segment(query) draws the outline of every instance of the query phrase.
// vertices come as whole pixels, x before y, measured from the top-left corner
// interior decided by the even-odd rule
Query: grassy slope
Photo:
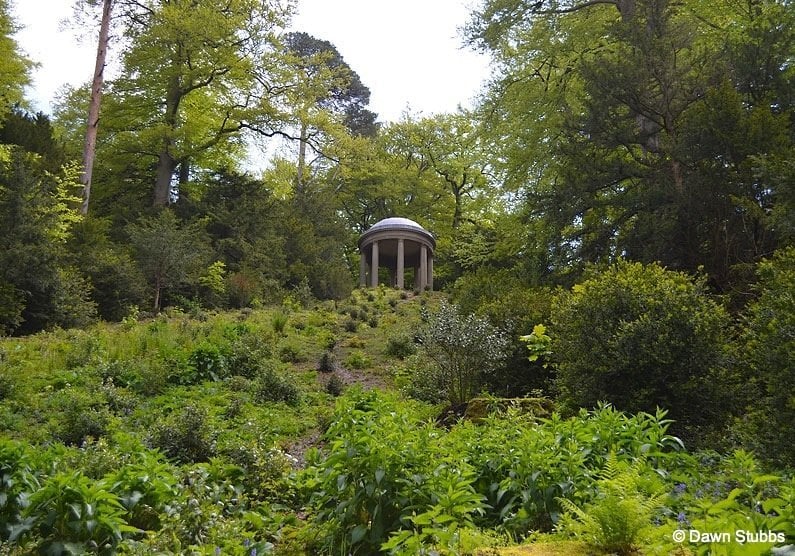
[[[356,292],[348,302],[322,304],[315,309],[277,307],[215,314],[190,315],[173,312],[148,321],[97,325],[86,330],[63,330],[22,338],[0,339],[0,434],[38,444],[65,436],[70,423],[64,422],[64,406],[79,405],[90,407],[111,406],[111,417],[105,432],[125,431],[145,441],[155,421],[190,403],[206,408],[221,437],[247,434],[246,428],[263,432],[283,447],[295,446],[321,424],[333,405],[333,397],[324,390],[330,375],[316,372],[319,357],[332,345],[340,379],[346,384],[359,383],[366,387],[388,387],[391,382],[390,368],[397,360],[385,354],[387,338],[409,333],[418,323],[420,301],[400,299],[399,293],[383,289],[370,293]],[[281,362],[279,372],[298,384],[302,397],[301,404],[263,403],[247,393],[245,381],[191,379],[190,367],[196,363],[196,349],[218,346],[225,355],[246,343],[249,350],[259,350],[272,360]],[[233,362],[223,373],[232,377],[238,373]],[[286,315],[286,322],[280,330],[277,315]]]

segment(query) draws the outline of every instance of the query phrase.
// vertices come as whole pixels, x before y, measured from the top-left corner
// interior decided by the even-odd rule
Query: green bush
[[[385,350],[386,355],[402,360],[412,355],[416,352],[416,346],[412,337],[407,334],[388,338]]]
[[[346,364],[349,368],[360,370],[365,369],[371,366],[372,362],[370,358],[361,350],[353,350],[346,359]]]
[[[758,298],[749,306],[741,335],[741,351],[739,358],[745,366],[750,405],[739,428],[745,443],[766,460],[781,465],[795,467],[795,444],[792,440],[791,427],[795,420],[795,363],[795,280],[795,247],[778,252],[772,259],[761,262],[758,268],[759,282],[757,288]]]
[[[187,373],[184,379],[190,381],[182,384],[194,384],[206,381],[216,381],[220,380],[228,375],[228,365],[227,363],[228,351],[212,343],[205,341],[196,346],[188,357],[188,366],[192,372]]]
[[[336,359],[334,355],[331,351],[327,351],[322,354],[319,360],[317,366],[317,371],[325,373],[330,373],[334,372],[337,368],[337,364]]]
[[[680,433],[686,430],[690,438],[703,440],[711,430],[723,424],[729,403],[719,388],[724,379],[721,373],[728,320],[726,310],[707,296],[704,279],[693,279],[684,273],[669,271],[655,264],[647,265],[622,261],[599,273],[593,273],[587,280],[556,296],[553,301],[550,332],[557,366],[561,400],[572,408],[593,407],[600,401],[610,402],[619,409],[631,412],[645,411],[652,412],[658,407],[669,409]]]
[[[99,395],[93,395],[79,388],[69,387],[53,395],[53,403],[55,410],[55,437],[65,444],[74,445],[80,445],[89,438],[97,439],[105,435],[108,429],[111,419],[111,414],[104,399]]]
[[[203,462],[209,461],[216,453],[216,432],[213,428],[206,410],[193,405],[188,405],[180,411],[170,415],[155,425],[149,440],[152,447],[160,450],[167,456],[180,463]]]
[[[24,520],[23,511],[28,504],[29,495],[40,487],[31,468],[29,453],[22,443],[10,440],[0,439],[0,541],[7,539],[11,536],[17,536],[25,529],[21,527]]]
[[[344,381],[336,373],[331,375],[326,383],[325,389],[327,393],[335,397],[337,397],[341,395],[345,387]]]
[[[252,378],[258,374],[264,360],[271,356],[271,351],[272,337],[268,336],[261,336],[250,333],[244,333],[232,341],[227,361],[230,374],[248,378]]]
[[[507,356],[508,342],[506,335],[483,318],[472,315],[463,315],[456,306],[443,303],[436,312],[427,316],[427,323],[421,334],[422,354],[429,364],[428,370],[431,374],[430,380],[438,386],[452,405],[461,405],[480,392],[488,376],[500,370]],[[427,375],[423,373],[417,379],[428,380]]]
[[[299,387],[286,374],[283,369],[277,368],[277,364],[271,361],[264,365],[259,375],[254,382],[254,396],[257,402],[261,403],[270,402],[283,402],[294,406],[301,402],[301,392]]]

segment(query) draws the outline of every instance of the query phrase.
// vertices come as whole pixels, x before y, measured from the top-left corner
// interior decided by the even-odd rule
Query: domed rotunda
[[[359,283],[361,287],[377,287],[379,283],[379,267],[386,267],[389,271],[390,285],[403,289],[406,269],[413,268],[414,280],[414,288],[421,291],[433,289],[433,255],[436,243],[433,235],[416,222],[406,218],[390,217],[376,223],[361,235],[358,244],[360,255],[360,270]]]

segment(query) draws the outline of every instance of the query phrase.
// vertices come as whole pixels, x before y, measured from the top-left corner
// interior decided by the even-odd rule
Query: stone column
[[[434,261],[433,253],[430,253],[428,257],[428,268],[427,279],[428,289],[433,292],[433,259]]]
[[[404,289],[404,264],[405,252],[404,239],[400,238],[402,239],[398,239],[397,252],[397,260],[396,281],[396,285],[398,289]]]
[[[372,245],[371,266],[371,287],[376,288],[378,285],[379,271],[378,273],[379,265],[379,241],[374,241]]]
[[[366,287],[366,273],[367,269],[366,260],[366,255],[363,247],[360,253],[360,257],[359,280],[359,287],[362,288]]]
[[[427,285],[428,265],[427,256],[428,258],[428,251],[426,245],[421,245],[420,254],[420,266],[419,273],[420,277],[419,288],[421,292],[424,291]]]

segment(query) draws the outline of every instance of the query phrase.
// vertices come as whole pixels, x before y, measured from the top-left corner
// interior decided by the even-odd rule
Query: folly
[[[379,283],[379,267],[388,268],[391,285],[401,289],[405,287],[405,272],[407,268],[413,268],[414,288],[421,291],[433,289],[433,257],[435,242],[433,235],[417,223],[407,218],[392,217],[379,221],[361,235],[358,243],[360,254],[360,270],[359,283],[361,287],[376,287]]]

